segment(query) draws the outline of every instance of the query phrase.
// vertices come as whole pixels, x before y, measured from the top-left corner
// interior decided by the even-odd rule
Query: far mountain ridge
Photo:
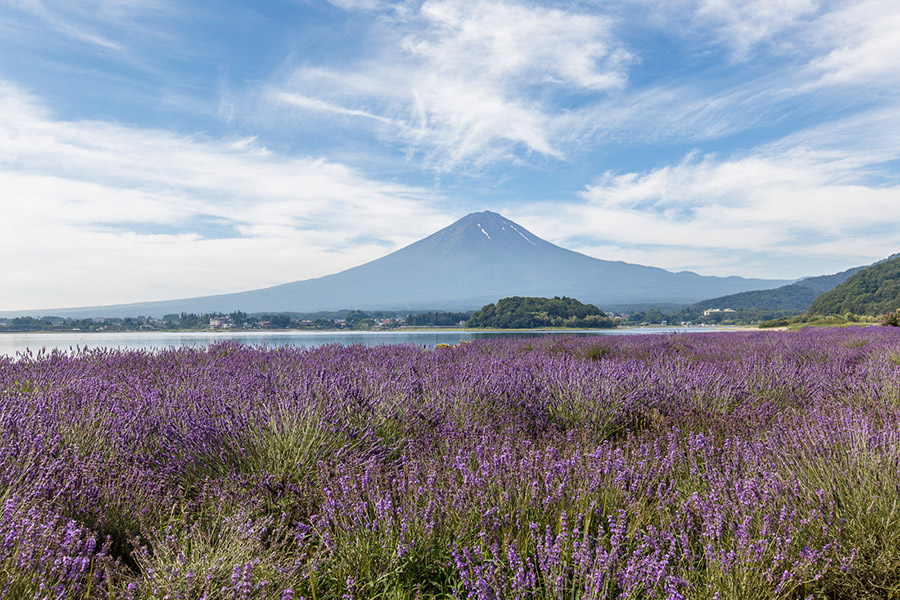
[[[900,257],[899,253],[872,264],[854,267],[834,274],[801,278],[793,283],[772,289],[754,290],[708,299],[692,304],[688,309],[729,308],[736,310],[775,310],[800,313],[807,311],[816,299],[822,294],[836,288],[857,273],[871,266]]]
[[[853,314],[874,316],[900,309],[900,255],[895,254],[891,258],[877,263],[856,273],[840,285],[818,297],[809,308],[808,314],[829,315],[842,315],[848,312]]]
[[[856,273],[872,265],[861,265],[834,274],[801,278],[793,284],[800,285],[820,294],[835,288]]]
[[[99,307],[15,312],[19,314],[91,317],[96,316],[160,316],[171,313],[256,312],[308,312],[346,308],[395,310],[416,309],[460,310],[477,309],[500,298],[512,296],[548,297],[566,296],[597,305],[660,302],[692,303],[704,298],[757,289],[772,288],[788,282],[780,280],[703,276],[687,271],[675,273],[660,268],[594,258],[547,242],[522,226],[492,211],[472,213],[435,233],[383,257],[332,275],[250,291],[185,299]]]
[[[736,310],[749,310],[756,309],[804,312],[821,293],[799,283],[795,283],[772,289],[747,291],[704,300],[690,305],[687,309],[701,309],[728,308]]]

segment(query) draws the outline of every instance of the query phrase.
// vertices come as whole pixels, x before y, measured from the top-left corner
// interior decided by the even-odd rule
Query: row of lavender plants
[[[485,341],[448,348],[330,346],[307,350],[218,344],[206,349],[173,349],[157,352],[90,350],[0,359],[0,598],[294,599],[361,598],[693,598],[887,598],[900,596],[900,329],[869,327],[837,330]]]

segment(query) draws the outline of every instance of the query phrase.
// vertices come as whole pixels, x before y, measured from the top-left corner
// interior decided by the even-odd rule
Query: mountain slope
[[[796,285],[801,285],[810,289],[820,294],[833,289],[846,281],[853,275],[872,265],[861,265],[863,266],[854,267],[838,273],[813,277],[806,277],[796,282]],[[895,256],[887,258],[877,262],[883,262],[883,260],[889,260]]]
[[[704,300],[687,307],[699,309],[712,308],[730,308],[736,310],[750,310],[755,309],[805,312],[820,293],[796,283],[768,290],[755,290]]]
[[[836,288],[821,295],[813,302],[809,309],[809,314],[842,314],[849,312],[860,315],[878,315],[900,308],[900,256],[876,264],[857,273]]]
[[[549,243],[493,211],[470,214],[438,232],[379,259],[332,275],[246,292],[186,299],[104,307],[42,311],[61,316],[99,316],[156,315],[185,312],[230,312],[236,310],[251,312],[305,312],[346,308],[381,309],[475,309],[506,296],[567,296],[595,304],[651,302],[693,302],[703,298],[749,290],[775,287],[786,282],[782,280],[745,279],[738,277],[709,277],[690,272],[674,273],[658,268],[593,258]]]
[[[835,274],[804,278],[792,284],[772,289],[747,291],[709,299],[694,304],[687,308],[701,309],[712,308],[731,308],[735,310],[768,310],[805,312],[819,295],[836,287],[858,272],[866,268],[866,266],[859,266]]]

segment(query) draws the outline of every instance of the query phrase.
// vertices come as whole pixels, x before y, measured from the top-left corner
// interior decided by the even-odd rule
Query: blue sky
[[[397,250],[472,211],[495,210],[548,240],[593,256],[706,274],[790,278],[834,272],[900,252],[900,5],[894,0],[852,2],[692,0],[553,3],[510,0],[177,2],[165,0],[0,0],[0,253],[9,258],[0,265],[0,309],[10,310],[155,300],[250,289],[333,273]]]

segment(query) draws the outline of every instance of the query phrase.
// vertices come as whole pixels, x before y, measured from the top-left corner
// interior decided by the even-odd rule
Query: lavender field
[[[487,341],[433,349],[409,346],[252,349],[232,343],[157,352],[93,350],[0,360],[0,501],[0,598],[294,599],[359,598],[900,598],[900,328],[885,328]]]

